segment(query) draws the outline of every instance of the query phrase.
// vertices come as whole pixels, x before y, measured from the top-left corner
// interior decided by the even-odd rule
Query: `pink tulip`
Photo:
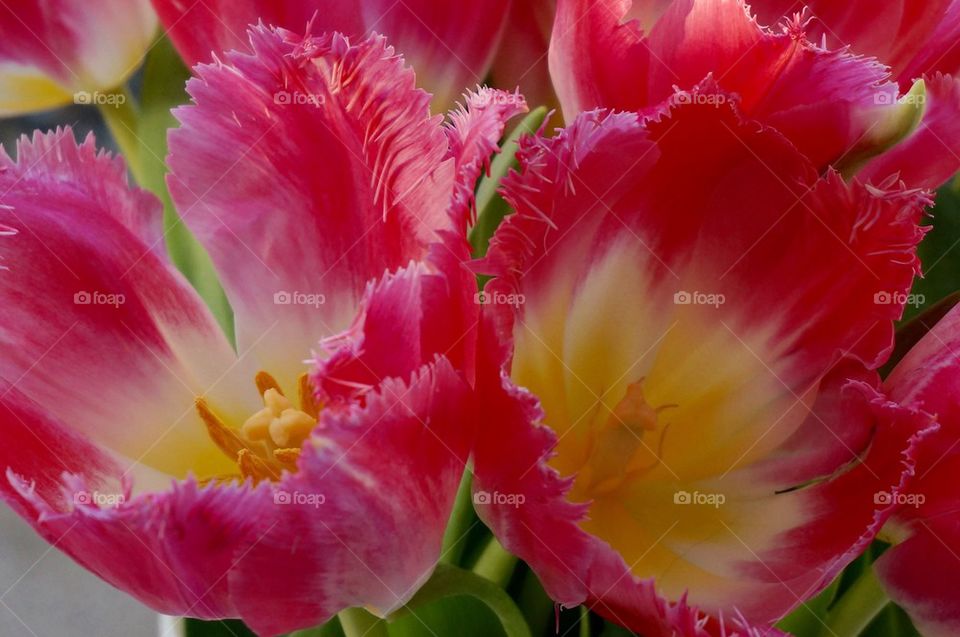
[[[875,498],[878,492],[900,495],[912,470],[916,445],[932,426],[928,418],[889,401],[879,389],[877,369],[893,349],[893,326],[919,266],[915,248],[924,233],[918,225],[930,197],[894,183],[883,189],[823,172],[782,135],[743,118],[722,92],[681,92],[653,117],[610,111],[585,112],[553,138],[529,138],[520,146],[521,171],[505,180],[505,195],[516,210],[498,230],[478,271],[497,277],[487,285],[477,384],[483,427],[474,456],[480,515],[507,549],[532,566],[551,597],[566,606],[582,604],[645,637],[775,634],[768,626],[821,590],[869,543],[894,507]]]
[[[267,636],[318,624],[345,607],[366,606],[386,614],[406,602],[431,572],[474,432],[469,410],[476,326],[475,283],[461,265],[469,253],[464,235],[475,181],[510,116],[525,108],[519,96],[486,90],[470,95],[450,126],[429,114],[429,96],[414,88],[414,75],[380,36],[353,43],[339,34],[303,37],[259,27],[249,32],[253,54],[228,53],[222,62],[200,67],[188,87],[195,103],[175,112],[183,125],[171,136],[170,186],[181,216],[213,257],[236,315],[236,353],[206,308],[162,253],[159,204],[152,196],[127,186],[122,163],[96,151],[92,139],[78,146],[68,130],[21,140],[16,161],[4,157],[0,166],[3,262],[0,290],[6,313],[0,332],[2,458],[6,474],[0,495],[44,537],[96,574],[162,613],[209,618],[238,617]],[[344,360],[367,330],[364,386],[352,383],[350,397],[324,390],[343,380],[305,363],[319,339],[327,350],[317,360]],[[394,349],[376,348],[377,329],[402,336]],[[404,300],[381,305],[384,293]]]
[[[960,495],[957,490],[957,477],[960,473],[960,353],[960,309],[954,309],[931,330],[900,362],[885,383],[892,397],[907,405],[936,415],[941,429],[921,446],[917,462],[917,476],[908,492],[897,499],[898,511],[884,529],[884,537],[895,545],[881,556],[874,567],[894,601],[908,611],[919,630],[926,637],[950,637],[960,632],[960,600],[956,594],[960,583],[960,560],[956,551],[960,538]]]
[[[0,5],[0,117],[60,106],[71,102],[90,103],[99,98],[96,92],[106,92],[119,86],[137,69],[155,34],[157,19],[148,0],[90,0],[83,2],[67,0],[8,0]]]
[[[577,113],[599,107],[650,112],[673,95],[675,87],[686,90],[703,85],[717,85],[735,101],[742,116],[780,131],[819,167],[835,166],[848,176],[859,172],[863,180],[879,185],[891,178],[903,179],[910,187],[935,188],[960,170],[960,90],[957,81],[930,68],[924,85],[904,95],[881,63],[855,54],[871,51],[823,48],[817,39],[816,20],[801,12],[785,18],[778,28],[761,27],[742,0],[667,0],[631,3],[626,0],[559,0],[550,53],[551,73],[567,120]]]
[[[195,3],[178,0],[152,0],[156,10],[178,49],[190,65],[209,61],[212,55],[226,50],[243,48],[246,44],[243,35],[249,25],[261,22],[301,32],[309,20],[315,31],[338,31],[355,37],[374,32],[384,34],[416,71],[418,84],[434,95],[434,105],[438,111],[451,107],[466,88],[483,83],[498,45],[511,0],[493,0],[489,2],[468,4],[439,2],[432,0],[365,0],[346,2],[342,0],[222,0]]]

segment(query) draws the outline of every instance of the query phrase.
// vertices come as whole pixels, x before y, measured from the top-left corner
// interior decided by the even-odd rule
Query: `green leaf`
[[[932,217],[926,222],[932,228],[919,247],[919,254],[924,268],[924,277],[916,282],[912,291],[916,301],[922,301],[907,306],[905,320],[911,319],[960,289],[960,206],[960,195],[955,186],[945,186],[938,192],[936,204],[931,213]]]
[[[472,503],[472,474],[469,469],[465,469],[456,497],[454,507],[451,513],[444,535],[441,556],[443,562],[455,565],[460,565],[462,556],[472,529],[478,522]]]
[[[836,596],[840,586],[841,577],[838,576],[831,584],[818,595],[801,606],[777,624],[777,628],[797,637],[816,637],[823,628],[828,611]]]
[[[390,634],[394,637],[404,637],[423,634],[425,624],[437,634],[455,634],[462,637],[498,637],[531,637],[530,630],[522,614],[508,594],[494,583],[469,571],[441,562],[430,579],[418,592],[406,607],[391,618]],[[477,614],[476,602],[482,603],[497,618],[501,630],[490,631],[490,624],[481,627],[481,622],[473,619],[483,616]],[[429,622],[439,622],[436,630]]]
[[[497,192],[501,181],[511,169],[517,167],[516,154],[520,137],[537,131],[545,120],[548,112],[545,107],[539,107],[526,116],[502,144],[500,154],[496,156],[491,164],[490,174],[482,179],[477,191],[476,202],[478,217],[477,223],[470,233],[470,242],[476,258],[485,255],[489,242],[500,223],[510,211],[510,207]]]
[[[858,637],[868,627],[890,602],[889,598],[878,580],[872,567],[866,567],[857,579],[835,602],[828,613],[819,633],[820,637]]]
[[[189,98],[185,90],[185,84],[190,75],[167,37],[163,38],[150,50],[144,67],[140,114],[137,129],[137,137],[141,146],[139,154],[140,159],[141,185],[159,197],[164,206],[164,229],[168,251],[173,262],[192,284],[217,318],[226,334],[233,338],[233,318],[231,310],[208,255],[182,222],[170,198],[166,185],[167,132],[178,124],[170,109],[188,102]]]

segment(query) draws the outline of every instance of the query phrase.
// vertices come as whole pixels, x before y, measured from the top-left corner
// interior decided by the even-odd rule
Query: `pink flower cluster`
[[[467,4],[424,0],[181,2],[87,2],[81,20],[72,1],[0,8],[0,113],[62,104],[74,92],[112,89],[135,69],[157,16],[193,73],[169,143],[167,186],[180,217],[211,258],[235,316],[229,336],[167,255],[158,198],[128,183],[125,164],[65,129],[21,139],[15,157],[0,156],[0,433],[0,496],[45,538],[97,575],[163,614],[239,619],[266,636],[321,624],[345,608],[364,606],[385,617],[408,603],[435,568],[462,474],[471,466],[476,511],[502,545],[529,565],[558,604],[581,605],[645,637],[780,636],[775,623],[824,589],[878,537],[894,545],[873,566],[884,587],[926,637],[960,635],[960,355],[960,310],[948,312],[883,379],[920,264],[917,252],[936,190],[960,168],[960,1],[776,0],[504,0]],[[528,110],[521,92],[537,103],[557,103],[567,126],[524,136],[500,191],[511,210],[482,254],[472,252],[467,233],[476,221],[475,192],[512,118]],[[489,76],[500,87],[468,90]]]

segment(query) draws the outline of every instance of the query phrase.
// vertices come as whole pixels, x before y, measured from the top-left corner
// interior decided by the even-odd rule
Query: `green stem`
[[[472,572],[448,564],[440,563],[429,581],[421,588],[410,602],[396,616],[415,611],[419,607],[445,598],[457,596],[471,596],[484,604],[496,615],[502,626],[506,637],[531,637],[531,632],[522,614],[510,596],[501,588],[492,582]]]
[[[887,605],[890,601],[871,567],[866,567],[863,573],[839,599],[828,614],[825,623],[820,632],[821,637],[858,637]]]
[[[459,565],[466,543],[466,537],[475,522],[475,515],[472,502],[472,472],[467,468],[463,474],[454,505],[443,539],[441,558],[443,562],[454,565]]]
[[[346,637],[389,637],[389,633],[387,627],[386,622],[378,618],[361,608],[351,608],[343,611],[338,615],[343,631]]]
[[[472,572],[502,587],[506,587],[509,582],[517,564],[517,558],[505,550],[495,537],[491,537],[486,546],[474,565]]]
[[[532,570],[526,569],[521,585],[518,602],[529,626],[533,634],[538,635],[546,634],[548,627],[552,626],[554,621],[554,602],[548,597],[539,580]]]
[[[139,112],[132,94],[124,85],[102,96],[97,105],[100,113],[110,133],[124,157],[131,172],[137,184],[143,186],[145,182],[141,144],[136,132],[138,128]]]
[[[501,181],[511,169],[517,167],[516,154],[520,137],[537,131],[547,116],[547,108],[539,107],[530,113],[516,128],[503,143],[500,154],[495,157],[491,164],[489,176],[482,179],[477,189],[476,204],[478,215],[477,223],[471,231],[469,237],[475,256],[480,257],[485,254],[490,240],[503,218],[510,212],[509,207],[497,192]]]
[[[591,637],[590,612],[587,606],[580,606],[580,612],[579,633],[580,637]]]

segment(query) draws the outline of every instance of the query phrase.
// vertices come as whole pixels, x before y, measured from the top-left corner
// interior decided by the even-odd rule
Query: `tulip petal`
[[[867,164],[859,175],[861,179],[882,182],[893,174],[913,187],[934,189],[944,184],[960,170],[960,78],[938,74],[924,79],[926,86],[924,111],[922,119],[914,131],[890,150]]]
[[[489,372],[479,391],[485,422],[505,422],[496,440],[524,440],[511,451],[494,442],[475,454],[478,489],[527,497],[520,509],[496,505],[482,514],[508,548],[533,565],[553,597],[564,603],[611,598],[606,614],[619,622],[634,608],[626,626],[654,635],[665,620],[658,604],[629,602],[639,578],[655,577],[658,594],[677,603],[689,602],[717,616],[722,609],[738,608],[750,622],[773,622],[843,567],[890,513],[873,502],[878,489],[899,489],[910,468],[917,428],[927,421],[889,405],[875,394],[876,374],[863,369],[881,365],[893,346],[893,327],[919,265],[916,254],[926,193],[902,189],[885,191],[817,171],[783,136],[740,119],[734,102],[718,102],[705,90],[678,94],[671,107],[646,120],[633,113],[588,112],[551,139],[529,138],[520,145],[521,171],[505,180],[505,195],[516,211],[498,230],[478,271],[495,276],[484,291],[503,302],[484,307],[484,315],[512,352],[503,355],[511,381]],[[616,416],[623,427],[660,431],[648,444],[643,431],[606,448],[602,436],[618,430],[611,419],[637,388],[657,416]],[[723,495],[727,501],[717,511],[676,501],[684,491]],[[829,526],[830,537],[810,531],[826,526],[819,512],[846,505],[856,514]],[[781,473],[759,481],[764,460],[779,456]],[[821,425],[844,433],[827,443]],[[856,464],[877,429],[867,460]],[[775,516],[752,508],[762,500]],[[829,375],[847,357],[837,379]]]
[[[235,1],[217,0],[192,4],[173,0],[152,0],[162,21],[169,29],[174,43],[190,65],[210,61],[211,55],[234,49],[243,50],[247,44],[245,34],[248,26],[259,22],[300,32],[310,22],[315,32],[336,31],[360,40],[372,32],[385,34],[417,72],[418,85],[434,95],[434,105],[440,110],[450,107],[464,89],[482,82],[492,61],[509,8],[509,0],[467,4],[439,3],[432,0],[406,0],[402,2],[374,0],[346,3],[336,0],[245,0]]]
[[[0,101],[0,115],[8,115],[60,106],[73,100],[75,91],[103,91],[115,88],[136,70],[154,35],[157,20],[148,0],[92,0],[81,5],[65,0],[55,0],[41,3],[17,1],[0,5],[0,86],[4,87]]]
[[[897,109],[898,86],[888,81],[888,71],[874,60],[856,57],[846,51],[821,49],[806,39],[804,24],[798,20],[785,24],[780,34],[760,26],[740,0],[679,0],[665,9],[655,6],[650,13],[659,16],[647,34],[641,31],[641,20],[651,21],[647,13],[627,13],[630,3],[623,0],[560,0],[551,49],[551,70],[567,120],[571,122],[576,113],[598,107],[628,110],[647,110],[673,97],[674,88],[691,89],[711,75],[723,90],[739,96],[739,105],[744,115],[781,130],[817,167],[835,163],[850,152],[865,153],[864,144],[878,150],[902,133],[898,125],[888,129],[879,104]]]
[[[20,141],[17,161],[0,157],[0,216],[9,230],[0,242],[5,270],[0,277],[0,293],[6,312],[0,335],[4,348],[0,376],[75,430],[127,459],[181,477],[188,471],[219,473],[229,461],[214,448],[193,409],[194,398],[206,394],[229,414],[247,416],[259,404],[249,376],[242,380],[252,391],[234,396],[233,374],[241,371],[233,352],[207,308],[161,253],[161,206],[151,194],[127,186],[124,163],[96,150],[92,137],[79,146],[68,129]]]
[[[812,18],[810,25],[810,37],[815,41],[825,40],[831,48],[849,46],[854,53],[875,57],[891,68],[905,90],[917,78],[940,71],[950,74],[960,70],[960,51],[956,51],[956,30],[960,22],[960,3],[955,0],[932,0],[921,3],[901,0],[879,3],[868,0],[851,0],[847,2],[838,2],[831,0],[806,0],[802,4],[789,0],[755,0],[749,4],[765,24],[774,24],[787,19],[804,7],[808,10],[807,17]]]
[[[235,312],[240,350],[252,347],[262,369],[269,369],[284,387],[296,380],[304,353],[318,340],[344,330],[353,319],[367,282],[425,255],[438,230],[449,226],[448,210],[454,187],[454,161],[446,161],[448,146],[438,119],[429,116],[427,95],[413,87],[413,74],[379,36],[353,46],[341,35],[299,38],[290,33],[257,28],[250,32],[254,55],[228,53],[226,64],[200,66],[188,89],[197,104],[175,111],[183,126],[170,135],[171,191],[181,216],[211,255]]]
[[[909,493],[884,532],[895,544],[875,562],[876,572],[893,600],[907,611],[923,635],[933,637],[953,636],[960,628],[960,605],[957,600],[956,592],[960,577],[960,561],[955,548],[960,537],[960,501],[956,489],[957,477],[960,473],[960,446],[957,442],[960,431],[960,360],[960,310],[954,308],[908,352],[886,380],[885,386],[893,398],[912,408],[936,415],[941,430],[923,443],[917,462],[916,478],[911,482]]]
[[[960,515],[953,513],[925,521],[914,530],[910,538],[891,548],[875,562],[874,567],[892,600],[909,614],[915,626],[924,637],[951,637],[960,631],[960,606],[956,593],[960,584],[960,558],[956,549],[960,540]],[[953,459],[952,476],[956,476],[960,468],[960,463]]]

